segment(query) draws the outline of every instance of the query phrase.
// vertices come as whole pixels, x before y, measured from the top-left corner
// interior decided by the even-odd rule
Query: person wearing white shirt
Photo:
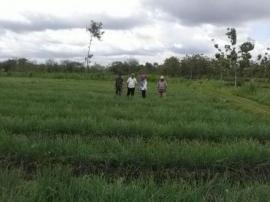
[[[132,72],[131,77],[128,78],[127,83],[128,90],[127,91],[127,95],[129,98],[130,94],[132,96],[134,96],[136,84],[137,84],[137,80],[136,80],[134,72],[133,74]]]
[[[141,78],[140,84],[140,88],[142,95],[143,98],[146,98],[147,84],[147,76],[146,75],[142,75]]]

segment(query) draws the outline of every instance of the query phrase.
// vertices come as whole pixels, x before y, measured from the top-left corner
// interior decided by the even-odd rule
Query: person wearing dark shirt
[[[119,74],[115,81],[115,83],[116,95],[121,96],[122,95],[123,83],[124,81],[121,75]]]

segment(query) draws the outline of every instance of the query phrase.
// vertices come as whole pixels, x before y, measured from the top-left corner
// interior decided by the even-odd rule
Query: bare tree
[[[89,32],[90,36],[89,47],[88,45],[88,50],[86,58],[85,57],[87,69],[89,69],[89,66],[91,62],[91,58],[93,57],[93,54],[91,54],[91,48],[94,37],[95,38],[99,40],[101,40],[102,37],[105,32],[103,30],[102,32],[103,26],[104,25],[100,22],[96,22],[92,20],[91,21],[90,25],[86,27],[87,32]]]

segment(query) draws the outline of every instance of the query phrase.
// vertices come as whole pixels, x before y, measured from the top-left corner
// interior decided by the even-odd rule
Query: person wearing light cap
[[[135,92],[135,88],[137,83],[137,81],[135,77],[135,75],[133,72],[129,78],[128,77],[127,84],[127,89],[128,87],[127,91],[127,95],[129,98],[130,94],[133,98]]]
[[[160,96],[161,97],[162,97],[166,96],[167,84],[167,83],[163,75],[161,76],[160,77],[160,78],[157,84],[157,89]]]

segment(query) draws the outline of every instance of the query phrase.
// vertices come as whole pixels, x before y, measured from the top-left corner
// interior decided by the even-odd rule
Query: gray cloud
[[[48,50],[44,49],[46,50],[38,50],[34,52],[29,52],[26,57],[43,58],[43,59],[52,58],[63,58],[67,59],[69,58],[84,57],[85,53],[81,51],[82,52],[75,51],[77,52],[71,51],[67,52],[63,51],[54,51]]]
[[[157,9],[178,19],[184,24],[189,25],[207,24],[226,25],[235,25],[246,22],[270,17],[269,6],[270,8],[270,0],[259,0],[255,1],[251,0],[238,0],[240,1],[232,0],[173,0],[145,0],[145,3],[153,9]]]
[[[30,58],[46,59],[53,58],[61,58],[65,59],[72,58],[81,57],[83,58],[85,54],[84,52],[72,51],[67,52],[63,51],[53,51],[41,48],[40,49],[30,50],[25,50],[22,52],[20,51],[12,53],[1,53],[1,52],[0,58],[6,59],[9,58],[15,58],[19,57]]]
[[[21,32],[42,31],[49,29],[50,30],[72,29],[79,28],[85,28],[87,24],[89,24],[91,20],[99,21],[103,22],[104,28],[110,30],[126,30],[149,23],[149,20],[146,15],[144,18],[136,16],[126,17],[114,17],[106,15],[90,16],[92,15],[86,16],[87,15],[81,16],[71,16],[66,18],[54,16],[37,14],[28,14],[23,17],[27,20],[21,21],[16,21],[6,20],[0,19],[0,30],[7,30],[19,33]]]
[[[0,58],[4,59],[18,57],[32,58],[45,59],[51,58],[56,59],[66,59],[79,58],[82,60],[84,59],[86,52],[86,50],[82,49],[75,49],[77,50],[71,48],[67,49],[62,48],[58,50],[52,50],[45,47],[39,46],[41,47],[35,46],[35,48],[29,49],[24,49],[20,48],[17,50],[11,53],[5,52],[0,48]],[[94,56],[94,60],[97,57],[106,57],[108,58],[113,57],[128,56],[126,57],[141,56],[154,56],[161,50],[157,49],[154,49],[148,50],[141,48],[128,50],[124,49],[116,48],[109,50],[97,51],[93,52]]]
[[[184,48],[179,48],[174,46],[169,49],[170,50],[175,53],[178,54],[184,55],[189,54],[187,55],[192,54],[201,54],[201,53],[205,54],[209,54],[211,51],[209,47],[203,47],[195,46],[189,45],[191,46],[182,47]]]
[[[96,55],[99,56],[110,56],[108,57],[115,56],[154,56],[162,50],[158,49],[153,49],[155,48],[149,49],[143,49],[143,48],[128,50],[124,49],[114,48],[114,49],[109,51],[97,52]]]
[[[215,51],[211,42],[211,38],[223,40],[224,34],[226,30],[226,26],[236,26],[239,34],[239,39],[246,38],[247,28],[254,30],[255,35],[262,31],[266,24],[262,23],[262,28],[242,23],[264,19],[266,22],[270,15],[268,8],[270,5],[270,1],[266,0],[259,0],[255,1],[247,0],[179,0],[140,0],[143,2],[138,14],[127,17],[114,17],[110,16],[106,13],[101,13],[97,15],[88,14],[72,15],[65,18],[57,15],[33,14],[25,13],[21,19],[9,20],[0,19],[0,58],[21,57],[42,59],[52,58],[71,59],[76,58],[83,59],[87,51],[87,40],[85,43],[83,33],[78,37],[82,30],[70,30],[68,29],[85,28],[92,18],[92,20],[103,22],[105,30],[126,30],[122,32],[107,32],[106,37],[102,43],[95,44],[94,60],[99,59],[102,61],[110,61],[116,58],[121,58],[136,57],[144,60],[155,60],[159,61],[169,54],[183,55],[187,54],[200,53],[208,54]],[[45,30],[64,30],[56,33],[52,32],[45,32]],[[268,32],[267,31],[264,37],[266,39]],[[257,25],[258,21],[253,24]],[[207,25],[202,24],[211,24],[211,26]],[[143,25],[151,25],[146,27]],[[133,28],[141,28],[134,30]]]

